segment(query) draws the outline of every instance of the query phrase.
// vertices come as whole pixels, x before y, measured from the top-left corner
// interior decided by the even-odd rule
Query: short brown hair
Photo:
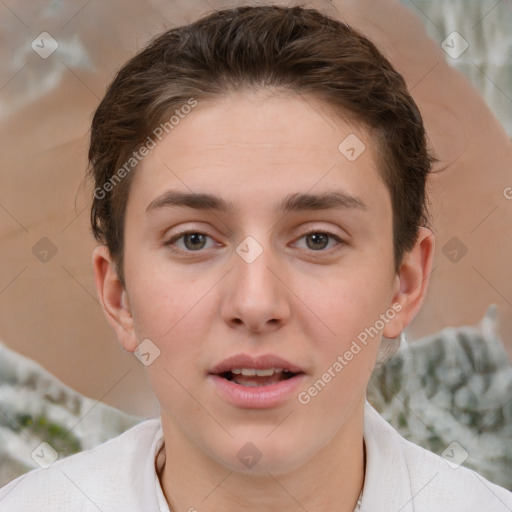
[[[419,226],[428,224],[426,201],[426,179],[434,160],[428,151],[424,125],[418,108],[408,91],[404,79],[370,41],[354,29],[315,10],[297,7],[267,6],[246,6],[214,12],[191,24],[171,29],[159,35],[120,69],[96,111],[92,124],[89,154],[90,172],[96,187],[91,213],[92,230],[96,239],[108,247],[123,285],[123,237],[125,210],[133,174],[125,164],[172,113],[191,101],[214,100],[235,91],[262,89],[277,90],[299,94],[306,93],[323,102],[333,113],[350,117],[367,129],[375,139],[380,173],[390,193],[393,211],[394,270],[398,271],[404,252],[413,249]]]

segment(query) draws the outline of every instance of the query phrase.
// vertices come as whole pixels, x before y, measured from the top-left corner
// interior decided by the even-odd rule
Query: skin
[[[363,453],[363,416],[366,387],[377,357],[381,334],[393,339],[412,321],[425,297],[434,249],[434,238],[430,230],[421,227],[414,249],[405,254],[397,275],[393,268],[392,210],[389,193],[377,170],[374,148],[365,131],[340,119],[330,118],[322,104],[304,96],[241,92],[213,102],[200,103],[144,160],[136,173],[127,205],[125,231],[125,266],[126,290],[122,288],[106,246],[96,247],[93,256],[95,283],[105,314],[124,349],[133,352],[142,340],[149,338],[162,353],[146,370],[160,406],[165,440],[166,465],[160,482],[172,510],[231,511],[237,510],[258,511],[334,510],[352,512],[364,480]],[[307,390],[348,349],[357,335],[398,302],[403,309],[305,406],[294,395],[280,406],[264,409],[237,408],[221,399],[207,374],[212,367],[233,354],[276,354],[302,367],[307,375],[299,390]],[[368,207],[279,213],[274,208],[288,193],[324,193],[336,189],[359,197]],[[168,189],[216,194],[232,202],[239,211],[228,213],[165,206],[146,215],[148,205]],[[337,148],[348,134],[355,134],[367,149],[352,163]],[[256,239],[264,252],[249,264],[235,250],[248,235]],[[236,454],[247,442],[253,443],[263,456],[251,469],[243,466]],[[175,253],[164,242],[189,229],[209,236],[198,241],[181,237],[174,242]],[[345,242],[315,240],[305,234],[326,230]]]

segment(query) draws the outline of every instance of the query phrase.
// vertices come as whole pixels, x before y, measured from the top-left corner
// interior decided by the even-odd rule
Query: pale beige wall
[[[87,135],[91,116],[115,70],[141,46],[161,30],[191,20],[210,8],[207,2],[121,1],[31,3],[19,0],[0,5],[0,24],[2,29],[0,99],[1,114],[0,221],[0,339],[9,346],[38,361],[66,383],[84,394],[137,414],[150,415],[156,412],[141,366],[133,356],[122,352],[105,320],[95,296],[90,262],[93,243],[88,224],[90,188],[80,187],[86,165]],[[469,81],[450,67],[439,44],[428,38],[418,17],[394,0],[353,1],[334,2],[347,21],[376,41],[405,76],[424,115],[431,139],[440,159],[449,164],[446,170],[432,177],[431,188],[437,245],[435,266],[428,300],[409,331],[410,340],[439,330],[445,326],[477,323],[491,302],[499,304],[503,338],[512,357],[512,200],[507,200],[502,192],[512,185],[512,146],[504,131]],[[60,44],[56,52],[44,60],[29,45],[44,30]],[[441,250],[453,236],[459,238],[469,250],[458,263],[452,263]],[[42,262],[33,254],[34,245],[47,237],[58,251],[48,262]],[[309,2],[335,14],[326,2]],[[236,4],[209,1],[212,7]]]

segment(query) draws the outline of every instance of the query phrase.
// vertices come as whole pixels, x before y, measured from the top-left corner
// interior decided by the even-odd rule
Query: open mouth
[[[291,363],[280,357],[272,355],[265,355],[254,358],[245,354],[239,354],[223,361],[215,366],[209,371],[210,381],[223,400],[238,408],[245,409],[270,409],[278,407],[291,400],[299,387],[307,376],[302,367]]]
[[[277,368],[272,368],[263,370],[249,369],[235,369],[218,374],[219,376],[239,385],[247,387],[254,387],[267,386],[282,381],[290,379],[304,372],[293,372]]]

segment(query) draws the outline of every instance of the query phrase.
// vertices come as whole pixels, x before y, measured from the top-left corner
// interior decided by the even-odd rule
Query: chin
[[[260,437],[253,436],[254,441],[237,442],[233,443],[234,457],[232,451],[223,454],[216,460],[221,464],[233,472],[256,476],[269,476],[269,473],[274,476],[291,473],[301,467],[314,457],[315,452],[312,446],[309,453],[304,450],[304,442],[297,442],[288,437],[286,444],[282,436],[277,436],[272,441],[264,438],[268,433]],[[297,451],[297,446],[301,446],[301,450]],[[244,436],[245,440],[251,437]]]

